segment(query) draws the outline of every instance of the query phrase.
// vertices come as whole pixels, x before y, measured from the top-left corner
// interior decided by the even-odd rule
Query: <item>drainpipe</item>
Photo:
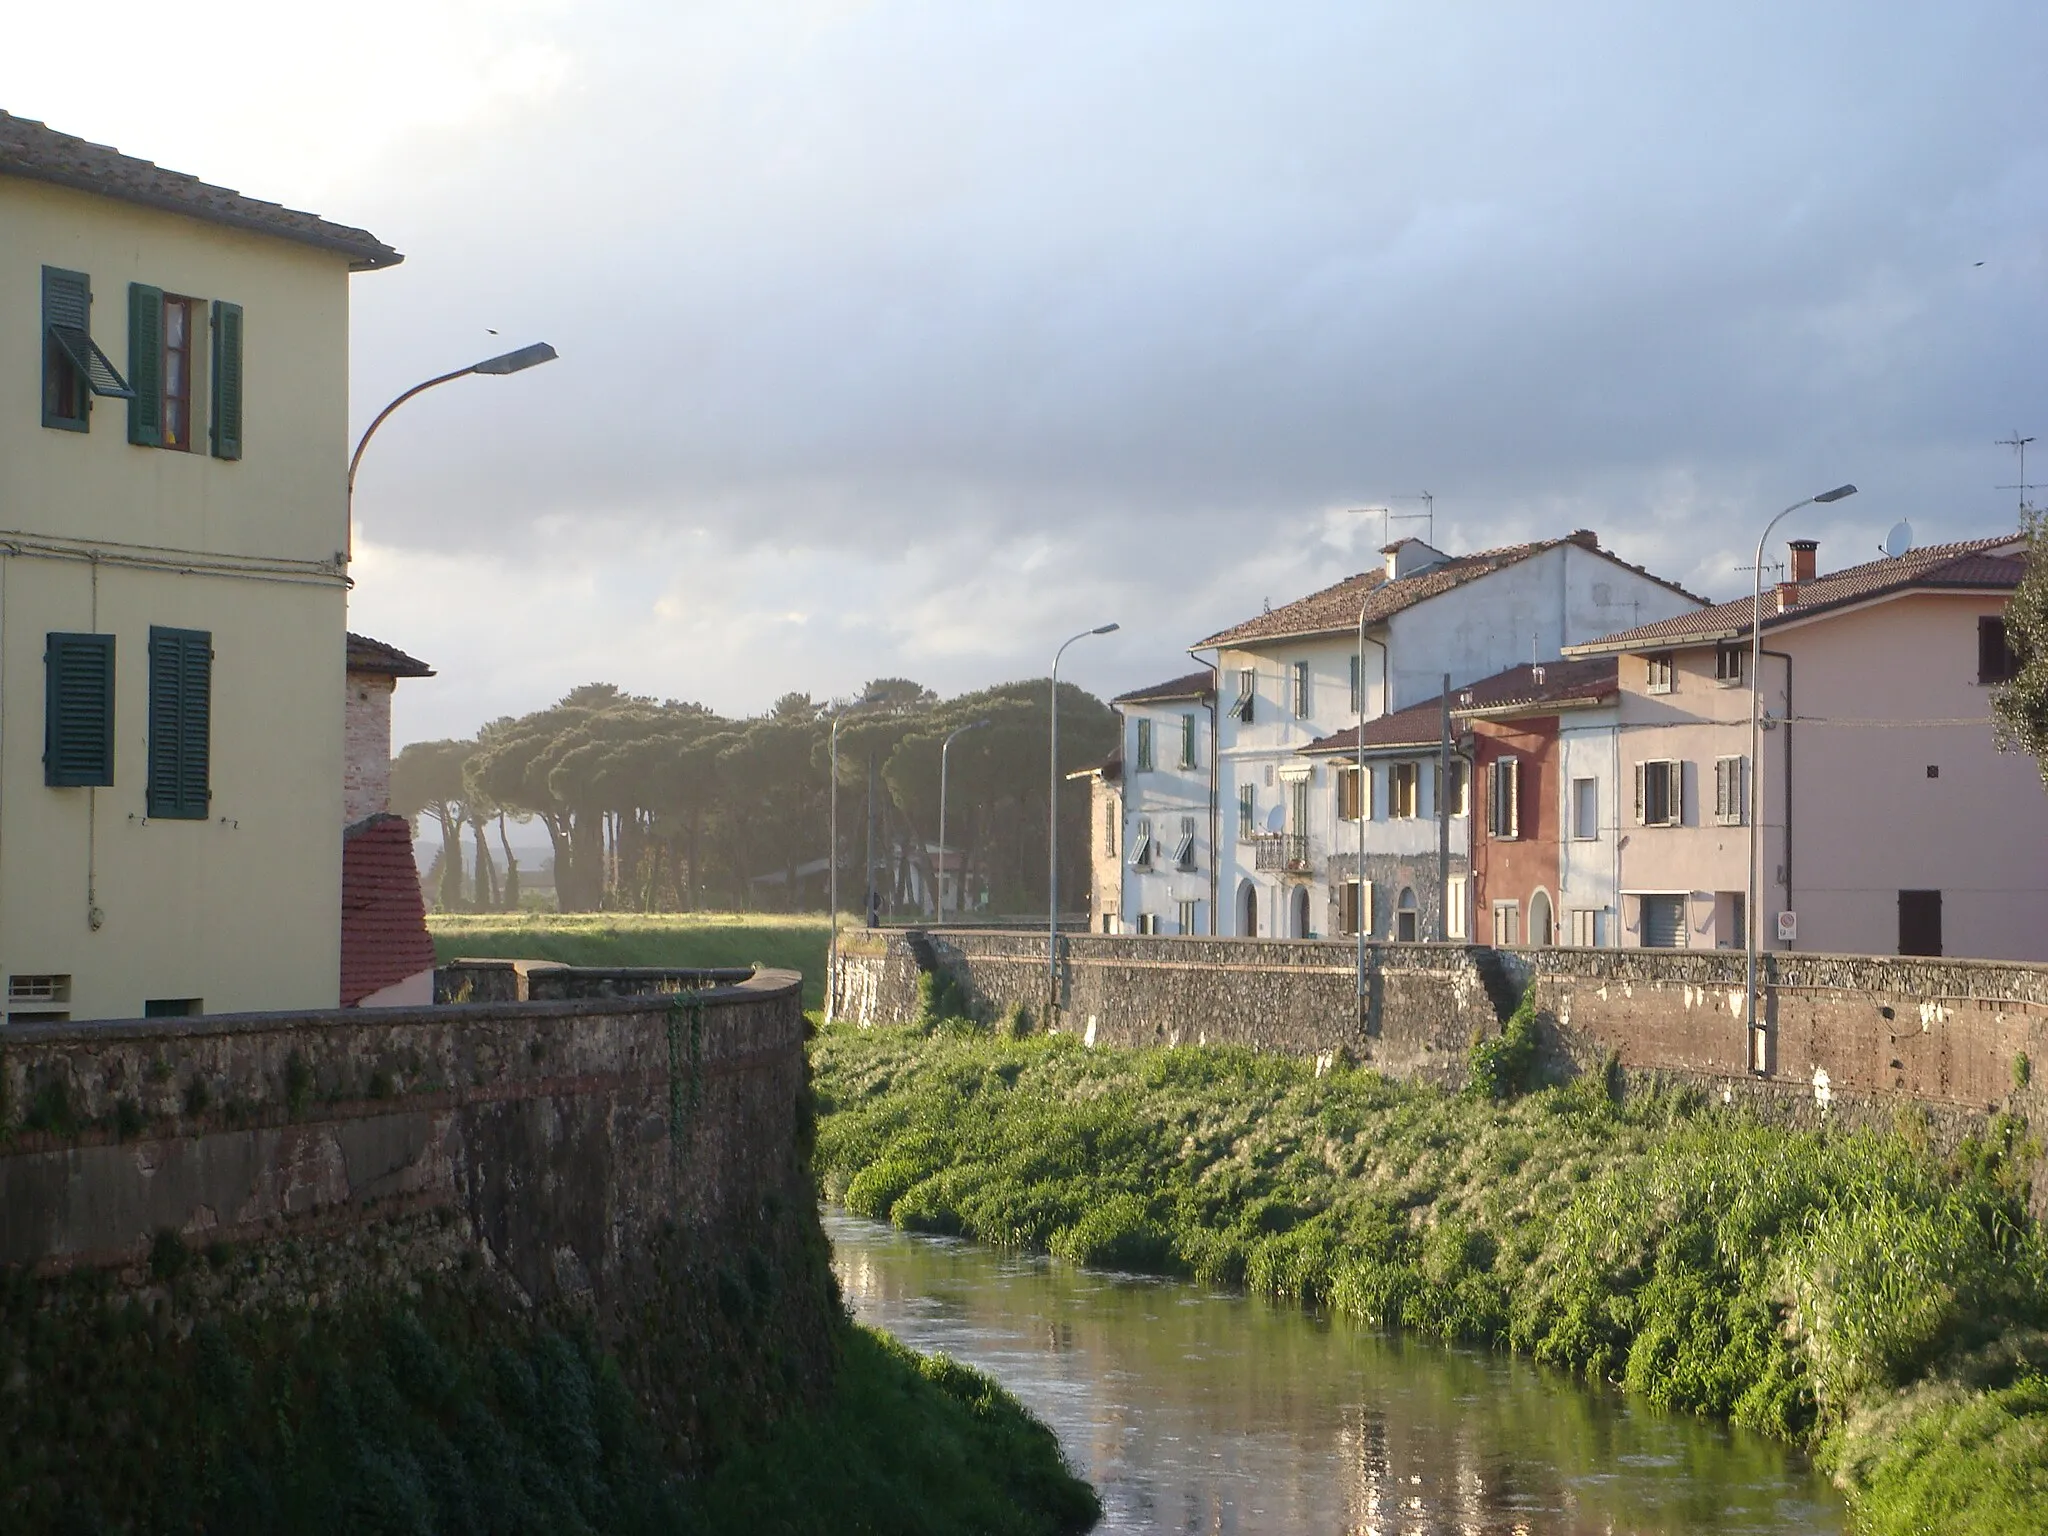
[[[1208,705],[1208,714],[1210,723],[1209,748],[1210,756],[1208,806],[1210,861],[1210,895],[1208,933],[1212,937],[1218,934],[1217,913],[1220,873],[1219,775],[1220,743],[1217,712],[1218,694],[1220,687],[1220,670],[1212,668],[1212,684]]]

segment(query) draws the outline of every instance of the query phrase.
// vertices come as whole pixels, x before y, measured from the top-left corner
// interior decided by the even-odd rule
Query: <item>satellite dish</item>
[[[1267,820],[1268,831],[1277,834],[1284,830],[1284,810],[1282,806],[1276,805],[1270,809]]]
[[[1905,520],[1901,520],[1893,526],[1888,534],[1882,550],[1888,558],[1897,559],[1912,550],[1913,531],[1909,522]]]

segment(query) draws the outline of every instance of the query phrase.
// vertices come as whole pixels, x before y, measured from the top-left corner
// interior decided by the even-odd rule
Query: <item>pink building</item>
[[[434,676],[427,664],[381,641],[349,633],[346,654],[342,931],[340,1002],[345,1007],[421,1006],[434,1001],[434,955],[413,855],[410,823],[389,813],[391,746],[390,706],[397,679]]]
[[[1813,540],[1791,542],[1790,579],[1766,594],[1762,609],[1762,931],[1765,948],[2048,960],[2048,800],[2033,758],[1996,750],[1989,697],[2012,667],[2001,615],[2023,569],[2023,540],[2008,535],[1923,549],[1820,576]],[[1568,656],[1619,655],[1621,943],[1631,947],[1741,946],[1744,941],[1750,752],[1748,678],[1752,601],[1746,598],[1573,647]]]

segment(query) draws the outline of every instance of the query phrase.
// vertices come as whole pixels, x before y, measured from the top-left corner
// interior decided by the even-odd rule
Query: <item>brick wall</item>
[[[344,826],[389,809],[391,742],[390,715],[395,679],[389,676],[350,671],[345,680]]]

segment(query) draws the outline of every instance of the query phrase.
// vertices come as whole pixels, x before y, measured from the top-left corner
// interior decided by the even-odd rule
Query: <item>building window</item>
[[[1578,840],[1595,840],[1599,835],[1598,782],[1593,778],[1576,778],[1572,782],[1573,837]]]
[[[1412,819],[1418,815],[1419,782],[1419,765],[1413,761],[1391,764],[1389,771],[1389,816],[1398,819]]]
[[[1179,933],[1183,935],[1192,935],[1197,932],[1198,912],[1198,902],[1194,900],[1180,900],[1178,904],[1177,920]]]
[[[1512,840],[1519,837],[1519,814],[1520,784],[1519,759],[1505,755],[1490,764],[1490,779],[1489,834],[1497,840]]]
[[[2010,682],[2019,672],[2019,660],[2011,645],[2005,621],[2002,616],[1980,616],[1978,620],[1978,681],[1980,685],[1997,685]]]
[[[1720,645],[1716,653],[1716,680],[1725,684],[1739,684],[1744,678],[1748,657],[1747,649],[1740,645]]]
[[[1574,947],[1589,948],[1604,947],[1606,940],[1603,909],[1579,909],[1571,910],[1571,942]]]
[[[162,447],[189,451],[192,419],[192,351],[197,301],[176,297],[165,297],[163,309],[163,368]]]
[[[1338,884],[1338,929],[1342,935],[1355,937],[1360,933],[1362,917],[1365,932],[1370,935],[1372,923],[1372,883],[1353,880]]]
[[[1365,799],[1362,789],[1370,782],[1366,774],[1358,765],[1338,766],[1334,774],[1337,798],[1337,815],[1339,820],[1354,821],[1359,819]]]
[[[1106,857],[1114,857],[1117,851],[1116,847],[1118,824],[1118,805],[1113,799],[1105,799],[1103,807],[1103,851]]]
[[[1743,825],[1746,821],[1746,796],[1747,760],[1744,756],[1728,756],[1715,759],[1715,815],[1718,823],[1724,825]]]
[[[45,784],[54,787],[108,786],[113,784],[114,676],[115,639],[112,635],[51,633],[46,636]]]
[[[81,432],[89,430],[90,398],[94,395],[124,399],[132,398],[133,391],[90,336],[91,290],[87,274],[45,266],[42,270],[43,369],[43,426]]]
[[[1136,925],[1135,932],[1141,935],[1156,935],[1159,931],[1158,924],[1159,920],[1157,915],[1148,913],[1138,913],[1135,920]]]
[[[1667,694],[1674,690],[1674,669],[1672,652],[1651,654],[1645,658],[1647,683],[1647,691],[1654,694]]]
[[[1131,842],[1129,864],[1136,869],[1147,869],[1151,868],[1152,842],[1152,831],[1150,819],[1141,817],[1137,822],[1135,833]]]
[[[1685,908],[1686,897],[1676,894],[1653,894],[1640,897],[1640,926],[1642,947],[1661,948],[1687,948],[1688,930]]]
[[[138,445],[189,451],[192,446],[194,355],[200,323],[201,301],[163,293],[153,286],[136,283],[129,288],[130,366],[129,441]]]
[[[1677,826],[1683,821],[1683,764],[1675,760],[1648,760],[1635,766],[1635,794],[1636,824],[1646,826]]]
[[[1305,719],[1310,713],[1309,662],[1298,661],[1293,664],[1293,713],[1296,718]]]
[[[1492,942],[1495,947],[1515,947],[1519,942],[1519,906],[1517,902],[1511,901],[1495,901],[1492,905]]]
[[[1149,771],[1154,767],[1152,721],[1141,718],[1135,724],[1135,771]]]
[[[1938,890],[1899,890],[1898,895],[1898,952],[1903,956],[1940,957],[1943,953],[1942,914],[1942,892]]]
[[[1238,837],[1241,842],[1253,841],[1256,831],[1256,789],[1252,784],[1244,784],[1239,787],[1238,822]]]
[[[1253,721],[1256,690],[1256,672],[1254,668],[1243,668],[1238,671],[1238,694],[1229,711],[1230,715],[1247,724]]]
[[[1449,939],[1463,939],[1467,937],[1466,911],[1467,901],[1467,877],[1463,875],[1453,875],[1448,877],[1446,884],[1445,932]]]
[[[1178,767],[1184,770],[1197,768],[1197,716],[1191,712],[1181,716],[1181,741]]]
[[[1196,818],[1192,816],[1183,816],[1180,825],[1180,837],[1175,854],[1175,867],[1184,872],[1196,871]]]
[[[148,763],[147,814],[154,818],[204,820],[209,814],[210,794],[211,637],[207,632],[151,627],[149,644]]]
[[[1417,942],[1419,938],[1419,913],[1416,892],[1411,888],[1404,887],[1398,896],[1396,905],[1394,938],[1399,942]]]
[[[203,1014],[203,1000],[198,998],[159,998],[145,1000],[143,1008],[143,1018],[163,1017],[195,1017]]]
[[[1470,781],[1468,764],[1461,758],[1453,757],[1450,763],[1450,790],[1449,794],[1450,814],[1454,816],[1469,816]]]
[[[65,1022],[69,1020],[68,1005],[71,999],[72,977],[68,974],[15,974],[8,978],[6,1020],[10,1023],[36,1023]]]

